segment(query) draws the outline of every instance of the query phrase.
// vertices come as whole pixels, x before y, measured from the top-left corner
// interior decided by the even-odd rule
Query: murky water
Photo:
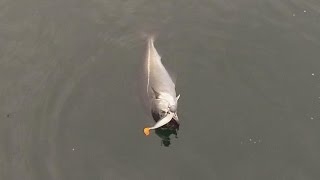
[[[128,1],[94,0],[89,1],[81,0],[1,0],[0,8],[0,180],[33,180],[52,179],[56,180],[89,179],[190,179],[285,180],[316,180],[320,178],[320,115],[319,111],[320,93],[320,1],[316,0],[243,0],[157,1],[135,0]],[[177,139],[172,134],[170,147],[163,146],[160,137],[153,133],[150,137],[143,136],[143,127],[154,122],[150,119],[146,119],[136,91],[136,71],[145,51],[145,42],[141,37],[149,31],[157,34],[156,46],[163,59],[164,64],[177,73],[177,93],[181,94],[178,112],[181,124]]]

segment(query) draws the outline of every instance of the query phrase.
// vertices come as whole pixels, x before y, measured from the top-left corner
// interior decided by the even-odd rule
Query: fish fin
[[[145,32],[141,32],[140,35],[141,39],[146,40],[147,41],[152,40],[153,43],[157,38],[158,36],[158,33],[154,32],[147,32],[149,33]]]
[[[176,98],[176,101],[178,101],[180,97],[180,93]]]

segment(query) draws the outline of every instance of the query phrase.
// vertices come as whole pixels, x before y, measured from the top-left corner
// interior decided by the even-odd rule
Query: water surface
[[[284,179],[299,180],[316,180],[320,178],[320,116],[319,112],[320,82],[320,2],[316,0],[243,0],[157,1],[135,0],[128,1],[94,0],[19,0],[13,1],[1,0],[0,8],[0,180],[31,180],[52,179],[56,180],[119,179],[197,179],[280,180]],[[145,32],[157,33],[156,46],[163,59],[163,63],[177,73],[177,93],[181,94],[178,111],[181,124],[177,140],[173,135],[169,147],[162,146],[160,138],[154,133],[149,137],[143,137],[142,128],[154,122],[146,117],[138,99],[136,72],[145,51],[145,41],[141,38]]]

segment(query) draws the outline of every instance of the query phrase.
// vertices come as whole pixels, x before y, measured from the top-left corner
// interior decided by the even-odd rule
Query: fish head
[[[155,121],[157,121],[165,117],[169,114],[174,114],[173,118],[175,121],[179,121],[179,119],[177,113],[177,103],[175,104],[170,104],[170,102],[166,100],[162,99],[157,99],[153,101],[152,111],[152,115]]]
[[[153,89],[155,93],[155,98],[153,106],[153,112],[158,112],[160,117],[162,117],[170,112],[175,114],[175,120],[178,120],[177,111],[178,105],[178,101],[180,97],[180,95],[174,98],[174,95],[173,98],[170,94],[166,93],[159,93],[157,92]]]
[[[165,100],[161,99],[155,99],[153,102],[152,108],[152,112],[156,114],[157,114],[157,115],[160,119],[166,116],[170,111],[169,106],[169,102]]]

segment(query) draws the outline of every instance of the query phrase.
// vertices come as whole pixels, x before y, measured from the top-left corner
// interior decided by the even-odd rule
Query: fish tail
[[[157,36],[157,33],[153,32],[155,33],[150,33],[142,32],[140,35],[141,38],[149,42],[151,41],[153,43],[155,40]]]
[[[149,35],[148,38],[148,42],[152,44],[154,43],[155,39],[155,35]]]

